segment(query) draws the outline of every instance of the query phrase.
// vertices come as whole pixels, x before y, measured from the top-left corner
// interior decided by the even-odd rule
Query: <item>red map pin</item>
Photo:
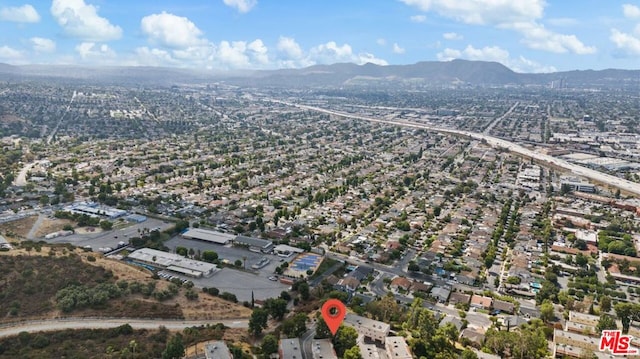
[[[346,314],[346,307],[340,300],[336,299],[328,299],[324,304],[321,310],[323,318],[329,329],[334,336],[344,319]]]

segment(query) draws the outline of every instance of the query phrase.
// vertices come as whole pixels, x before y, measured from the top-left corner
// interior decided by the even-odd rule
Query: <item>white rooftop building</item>
[[[195,239],[214,243],[224,245],[233,241],[237,236],[233,235],[215,231],[198,228],[191,228],[181,235],[188,239]]]
[[[390,331],[390,325],[386,323],[357,315],[349,313],[347,313],[345,318],[344,323],[354,328],[359,334],[371,339],[384,343],[385,339],[388,335]]]
[[[409,347],[406,341],[403,337],[397,336],[393,336],[385,338],[385,347],[388,358],[399,359],[412,359],[413,357],[411,354]]]
[[[217,268],[218,267],[214,264],[198,261],[183,257],[177,254],[166,252],[148,248],[142,248],[130,253],[128,257],[130,259],[166,269],[172,271],[194,277],[208,276],[214,273]]]

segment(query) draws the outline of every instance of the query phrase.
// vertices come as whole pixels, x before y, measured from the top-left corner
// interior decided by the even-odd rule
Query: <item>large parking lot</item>
[[[101,232],[81,234],[74,234],[67,236],[58,237],[44,240],[49,243],[69,243],[79,247],[90,246],[94,252],[100,248],[117,248],[120,240],[128,244],[129,238],[139,236],[138,231],[145,228],[149,229],[160,228],[161,231],[174,225],[157,219],[149,218],[145,221],[140,223],[133,223],[124,228]]]
[[[294,256],[283,258],[276,255],[252,252],[247,249],[240,247],[235,247],[231,245],[220,245],[203,241],[187,239],[178,236],[173,238],[164,244],[171,249],[170,251],[175,252],[176,247],[180,246],[197,251],[203,252],[207,250],[215,251],[218,255],[220,260],[227,260],[232,264],[237,260],[243,261],[246,257],[246,270],[252,270],[253,265],[259,262],[263,258],[269,259],[269,263],[265,266],[257,270],[259,276],[266,278],[273,275],[276,267],[280,265],[282,261],[289,261],[293,260]]]
[[[230,245],[222,245],[184,238],[177,236],[164,243],[173,253],[178,246],[202,252],[209,250],[214,251],[218,254],[220,260],[226,260],[231,263],[246,259],[246,271],[238,270],[231,268],[223,268],[212,276],[208,278],[191,279],[197,287],[217,287],[221,292],[225,291],[235,294],[240,302],[251,301],[251,296],[253,291],[254,298],[259,300],[274,297],[278,297],[283,290],[287,290],[289,286],[276,281],[272,280],[277,266],[281,265],[283,261],[291,261],[294,257],[283,258],[276,255],[252,252],[247,249]],[[252,269],[253,265],[259,262],[266,257],[270,262],[265,266],[258,269]]]
[[[257,275],[229,268],[223,268],[210,277],[206,278],[191,279],[196,286],[201,287],[214,287],[220,290],[220,292],[229,292],[235,294],[239,302],[247,301],[251,301],[252,291],[255,299],[262,300],[273,297],[278,297],[282,291],[288,290],[289,286],[276,281],[272,281],[262,276]]]

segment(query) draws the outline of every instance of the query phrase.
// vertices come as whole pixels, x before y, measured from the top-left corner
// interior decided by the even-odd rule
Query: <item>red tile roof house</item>
[[[397,277],[392,280],[390,285],[392,289],[396,290],[402,289],[406,291],[410,289],[411,285],[411,281],[408,279],[404,277]]]
[[[474,307],[488,310],[491,308],[493,300],[491,297],[486,297],[474,294],[471,299],[471,304],[470,302],[471,307]]]

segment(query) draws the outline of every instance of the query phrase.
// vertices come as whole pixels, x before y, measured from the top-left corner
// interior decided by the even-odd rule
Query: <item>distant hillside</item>
[[[615,70],[617,69],[573,71],[539,74],[516,73],[498,62],[458,60],[446,61],[428,61],[407,65],[395,65],[383,66],[372,64],[358,65],[350,63],[341,63],[329,65],[317,65],[305,68],[255,71],[242,71],[218,73],[188,69],[151,67],[114,67],[52,66],[39,65],[15,66],[0,64],[0,80],[22,79],[34,77],[62,80],[122,84],[148,84],[167,85],[192,83],[206,83],[221,81],[240,86],[300,88],[301,87],[341,87],[345,86],[366,87],[391,87],[396,88],[422,86],[439,86],[462,85],[468,86],[547,85],[554,81],[568,88],[609,88],[640,89],[640,70]]]
[[[457,60],[446,62],[421,62],[409,65],[396,65],[382,66],[369,63],[362,65],[347,63],[342,63],[330,65],[317,65],[306,68],[268,71],[258,71],[253,77],[235,78],[231,81],[245,85],[266,86],[333,86],[396,83],[420,83],[438,85],[458,83],[465,83],[477,85],[484,84],[521,84],[522,80],[517,74],[503,65],[496,62],[489,62]]]

